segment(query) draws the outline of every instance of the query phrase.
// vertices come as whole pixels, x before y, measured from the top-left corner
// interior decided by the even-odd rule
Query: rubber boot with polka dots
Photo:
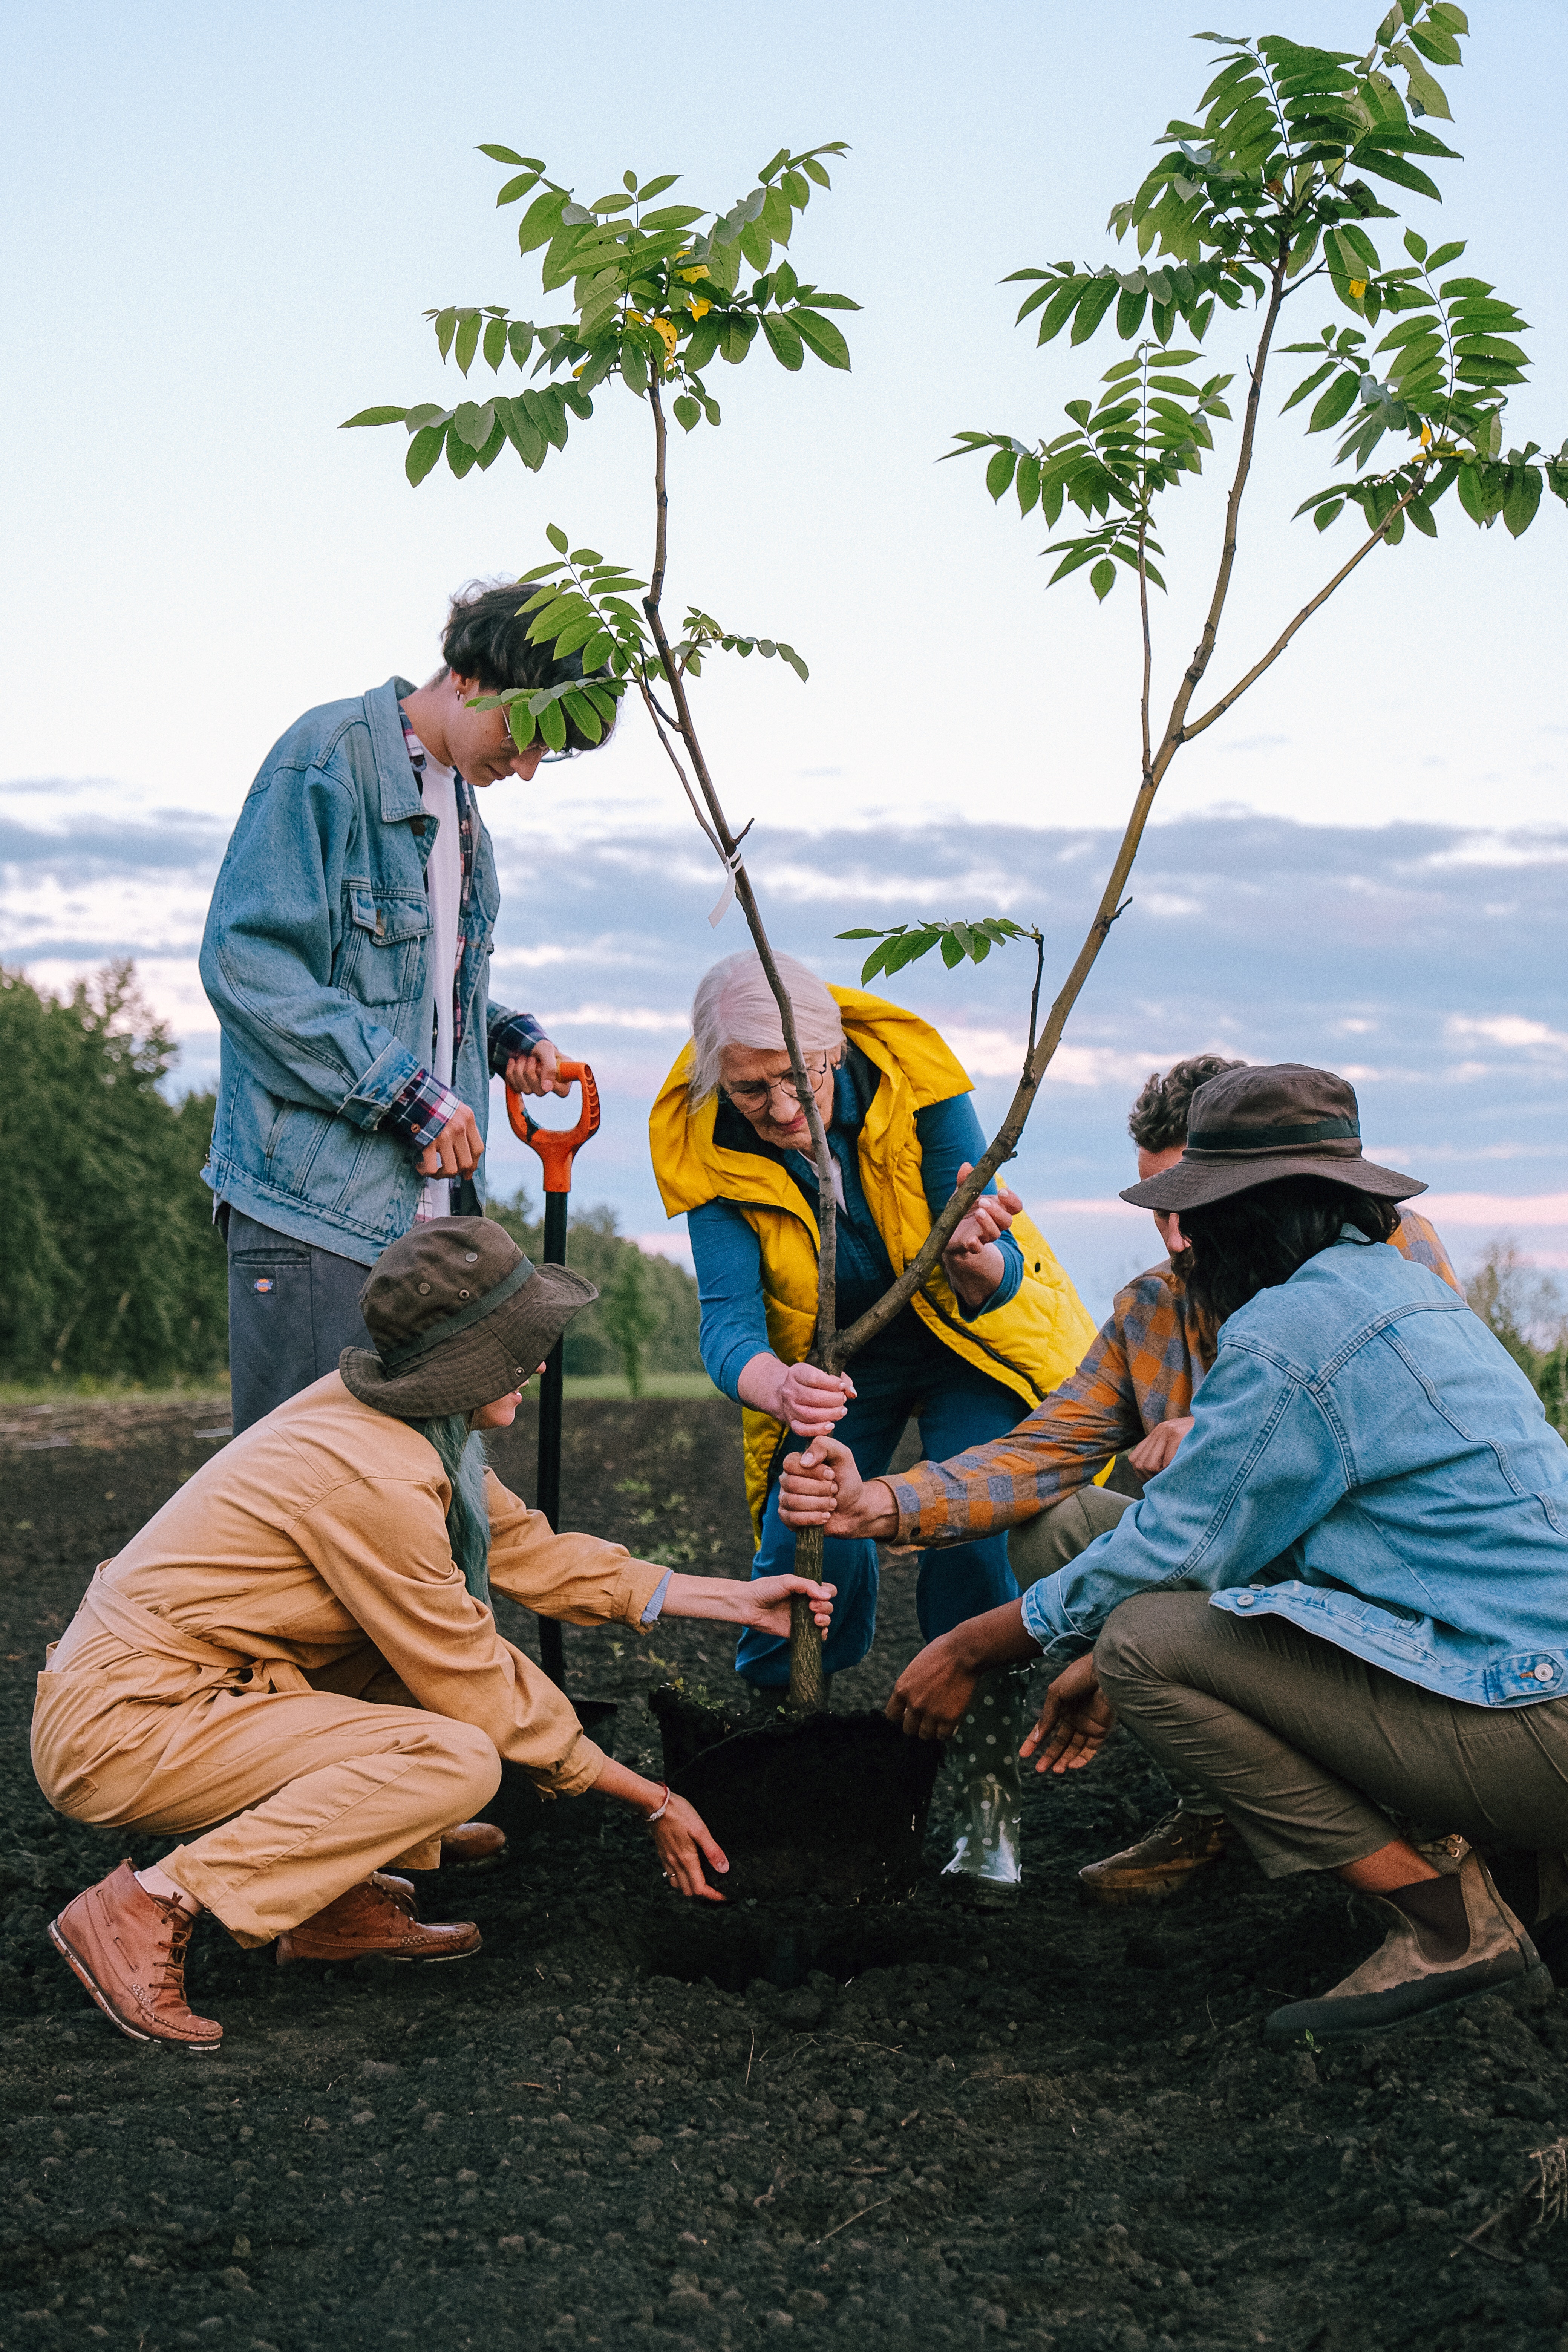
[[[1031,1721],[1028,1705],[1028,1668],[996,1670],[979,1678],[971,1705],[952,1740],[946,1762],[956,1779],[953,1814],[956,1846],[942,1874],[964,1882],[978,1900],[1004,1903],[1015,1897],[1021,1882],[1020,1832],[1022,1782],[1018,1751]]]

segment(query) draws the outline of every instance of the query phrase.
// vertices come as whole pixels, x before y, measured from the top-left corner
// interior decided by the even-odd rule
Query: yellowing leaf
[[[708,314],[713,305],[705,299],[693,297],[689,301],[689,308],[693,320],[699,320]]]
[[[1364,278],[1353,278],[1348,281],[1348,290],[1353,299],[1360,299],[1365,295],[1368,281]]]

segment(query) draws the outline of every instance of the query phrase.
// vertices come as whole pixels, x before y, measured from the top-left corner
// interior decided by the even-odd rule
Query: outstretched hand
[[[1035,1771],[1062,1773],[1089,1765],[1118,1720],[1100,1688],[1091,1654],[1072,1663],[1048,1687],[1039,1720],[1022,1744],[1021,1758],[1035,1758]]]
[[[752,1580],[745,1590],[750,1610],[743,1622],[761,1631],[787,1639],[791,1629],[791,1596],[797,1592],[806,1596],[817,1631],[826,1636],[830,1627],[836,1586],[793,1574],[781,1574]]]
[[[954,1634],[936,1637],[915,1655],[900,1677],[885,1707],[887,1717],[909,1736],[927,1739],[951,1738],[973,1700],[978,1675],[963,1664]]]
[[[694,1808],[684,1799],[672,1793],[665,1817],[650,1831],[665,1876],[678,1892],[689,1897],[717,1902],[726,1900],[720,1890],[709,1885],[703,1868],[704,1859],[721,1873],[728,1871],[728,1860]]]

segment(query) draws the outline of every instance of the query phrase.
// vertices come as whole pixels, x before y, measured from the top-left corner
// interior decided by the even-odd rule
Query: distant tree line
[[[1480,1265],[1464,1285],[1468,1303],[1527,1373],[1540,1394],[1549,1420],[1568,1438],[1568,1299],[1560,1282],[1538,1270],[1505,1236],[1491,1243]]]
[[[17,1382],[121,1380],[149,1385],[223,1374],[226,1366],[226,1265],[223,1243],[212,1225],[212,1198],[199,1178],[213,1128],[213,1096],[189,1093],[176,1107],[161,1089],[178,1049],[137,996],[132,964],[119,961],[61,1001],[41,994],[21,974],[0,969],[0,1055],[7,1140],[0,1148],[0,1378]]]
[[[121,961],[59,1000],[38,992],[22,973],[0,967],[0,1381],[19,1384],[116,1381],[149,1386],[226,1377],[226,1255],[202,1175],[216,1110],[212,1094],[194,1091],[174,1103],[163,1087],[178,1049],[137,993],[133,964]],[[569,1259],[603,1294],[569,1330],[565,1370],[574,1374],[626,1373],[636,1394],[647,1371],[700,1371],[698,1288],[689,1275],[617,1234],[613,1212],[597,1207],[572,1222]],[[489,1209],[536,1260],[542,1255],[542,1233],[522,1194]]]

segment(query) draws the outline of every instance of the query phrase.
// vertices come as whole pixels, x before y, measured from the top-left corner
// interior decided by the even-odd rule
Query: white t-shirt
[[[437,820],[437,830],[426,864],[425,880],[432,927],[429,966],[432,977],[433,1020],[426,1063],[442,1085],[450,1087],[453,1078],[454,993],[461,944],[459,930],[462,885],[462,862],[454,771],[435,761],[416,737],[408,736],[409,750],[422,758],[421,788],[426,817]],[[443,1177],[427,1180],[419,1212],[420,1221],[451,1214],[451,1179]]]

